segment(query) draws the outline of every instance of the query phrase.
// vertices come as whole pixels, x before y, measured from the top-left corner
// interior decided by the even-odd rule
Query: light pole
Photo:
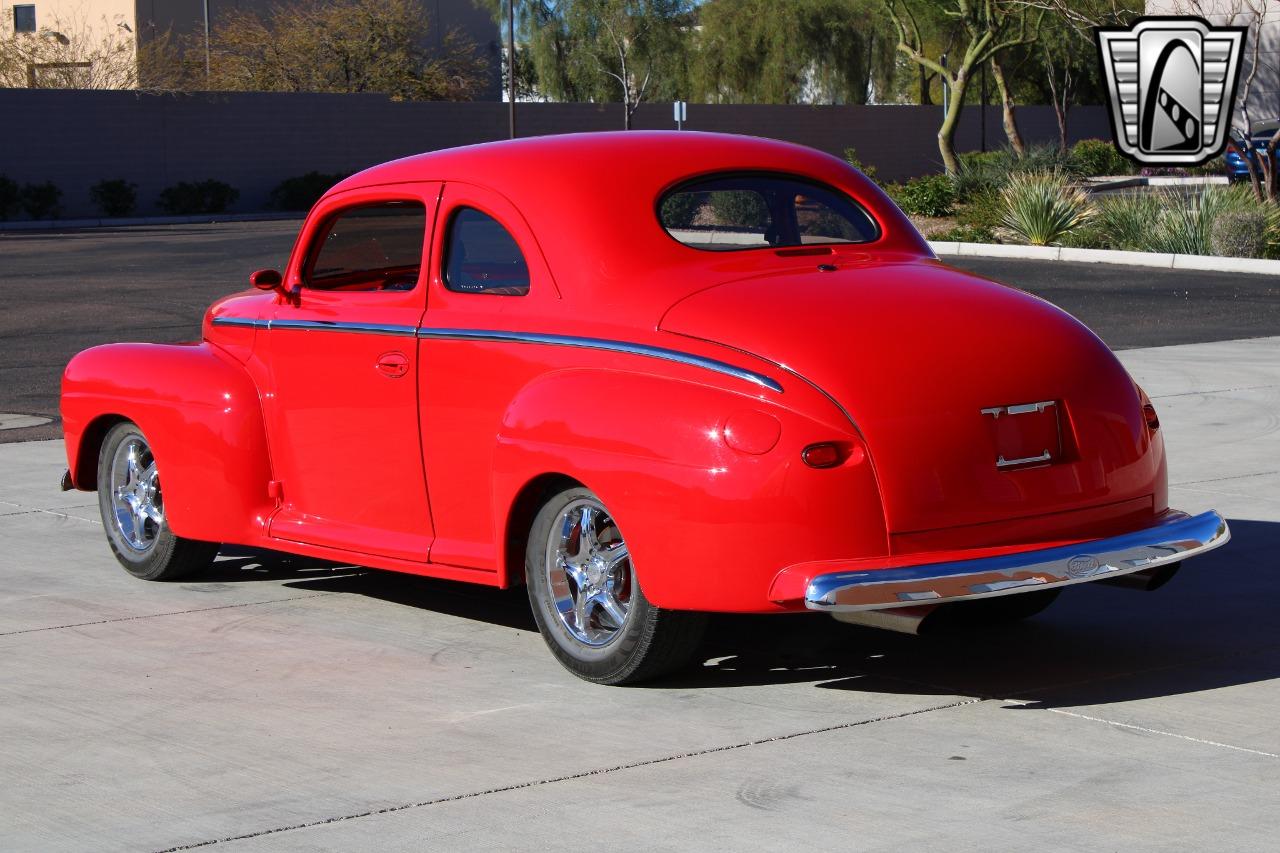
[[[516,138],[516,99],[517,95],[516,76],[515,34],[515,0],[508,0],[508,61],[509,135],[511,139]]]

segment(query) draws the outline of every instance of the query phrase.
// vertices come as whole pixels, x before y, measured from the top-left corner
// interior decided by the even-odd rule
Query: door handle
[[[409,361],[407,356],[400,352],[388,352],[379,356],[374,367],[382,374],[390,378],[399,378],[405,376],[409,369]]]

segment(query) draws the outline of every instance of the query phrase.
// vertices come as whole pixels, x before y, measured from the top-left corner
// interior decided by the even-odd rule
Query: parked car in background
[[[338,183],[309,212],[286,269],[253,272],[253,290],[217,301],[204,316],[202,341],[184,345],[110,344],[79,353],[65,369],[62,404],[69,467],[63,487],[97,491],[107,540],[122,566],[136,577],[162,581],[207,567],[224,542],[499,587],[524,585],[549,650],[578,677],[611,685],[656,677],[689,660],[710,611],[753,613],[822,612],[853,620],[916,624],[940,606],[974,607],[993,622],[1033,615],[1072,583],[1124,580],[1145,588],[1162,584],[1184,559],[1225,543],[1230,533],[1217,512],[1189,516],[1168,507],[1165,451],[1157,411],[1103,342],[1074,318],[1038,297],[942,265],[903,213],[875,185],[841,160],[798,145],[731,135],[632,132],[539,137],[425,154],[377,166]]]
[[[1231,182],[1250,181],[1248,160],[1255,164],[1259,163],[1260,152],[1266,150],[1280,126],[1280,119],[1258,122],[1252,126],[1250,134],[1246,137],[1242,132],[1233,130],[1224,153],[1227,175]],[[1280,163],[1280,155],[1274,150],[1271,155],[1273,163]],[[1262,172],[1258,170],[1260,178]]]

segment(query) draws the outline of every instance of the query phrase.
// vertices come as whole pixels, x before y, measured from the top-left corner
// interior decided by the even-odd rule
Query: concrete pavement
[[[1175,850],[1272,849],[1280,826],[1280,640],[1274,631],[1280,580],[1280,337],[1127,351],[1120,356],[1156,402],[1169,448],[1173,504],[1191,512],[1217,507],[1232,520],[1233,543],[1190,563],[1170,585],[1152,595],[1090,585],[1070,590],[1036,620],[1006,629],[916,638],[845,626],[821,616],[717,618],[696,667],[667,682],[634,690],[594,687],[567,676],[545,651],[520,592],[507,593],[246,551],[224,556],[211,574],[172,585],[135,582],[116,565],[103,540],[93,494],[57,492],[63,452],[58,441],[0,445],[0,850],[165,850],[207,846],[238,850],[465,850],[603,847],[614,850],[754,849]]]

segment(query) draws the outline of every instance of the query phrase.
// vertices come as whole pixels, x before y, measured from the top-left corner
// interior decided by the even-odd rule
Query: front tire
[[[588,681],[609,685],[631,684],[661,676],[684,665],[695,651],[705,626],[705,614],[661,609],[648,602],[634,573],[626,541],[604,505],[591,491],[580,487],[565,490],[548,499],[534,519],[526,548],[526,581],[533,613],[544,640],[557,659],[574,674]]]
[[[125,570],[135,577],[146,580],[171,580],[208,567],[217,554],[218,544],[187,539],[173,535],[166,520],[157,464],[149,444],[139,428],[131,422],[121,422],[108,431],[100,450],[98,465],[98,496],[102,522],[112,551]]]

